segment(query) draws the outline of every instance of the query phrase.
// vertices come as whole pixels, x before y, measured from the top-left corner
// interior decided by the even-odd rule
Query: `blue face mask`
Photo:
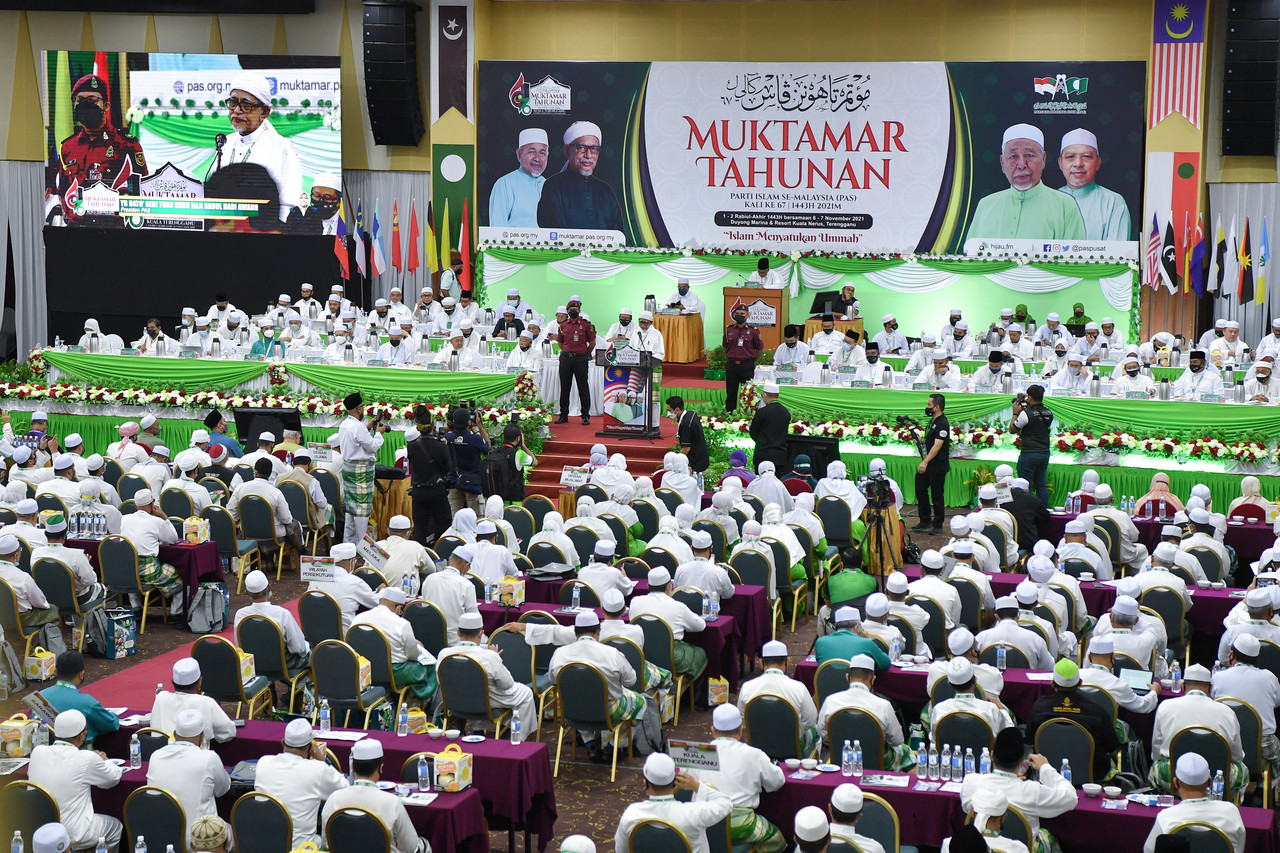
[[[209,329],[199,330],[198,333],[200,337],[205,338],[209,337]]]

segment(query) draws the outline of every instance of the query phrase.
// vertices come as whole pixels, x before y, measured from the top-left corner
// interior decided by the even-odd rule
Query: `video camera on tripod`
[[[883,510],[893,507],[896,501],[891,482],[885,474],[875,474],[859,478],[858,486],[866,498],[868,507],[877,510]]]

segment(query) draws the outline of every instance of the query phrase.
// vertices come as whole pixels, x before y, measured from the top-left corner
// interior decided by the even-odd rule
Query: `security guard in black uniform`
[[[415,423],[420,431],[420,437],[406,443],[407,460],[411,473],[410,493],[412,502],[413,539],[423,546],[430,546],[451,525],[451,514],[448,496],[449,484],[446,477],[451,467],[448,451],[431,419],[430,411],[424,406],[418,406],[415,412]]]
[[[918,467],[915,486],[918,503],[919,522],[913,529],[920,532],[930,528],[933,535],[942,534],[945,515],[944,486],[946,477],[950,469],[949,450],[952,439],[951,425],[945,415],[945,395],[936,393],[929,396],[924,414],[930,418],[921,449],[925,454]]]
[[[1012,408],[1014,419],[1011,425],[1011,431],[1021,435],[1021,450],[1017,465],[1017,475],[1030,483],[1030,492],[1038,497],[1043,504],[1048,505],[1049,499],[1046,480],[1050,454],[1050,443],[1049,430],[1054,418],[1053,413],[1043,404],[1044,388],[1037,384],[1029,387],[1025,394],[1015,397]]]

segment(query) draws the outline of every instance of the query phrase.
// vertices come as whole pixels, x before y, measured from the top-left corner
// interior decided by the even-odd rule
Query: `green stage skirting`
[[[1078,429],[1096,436],[1111,431],[1127,431],[1139,436],[1212,436],[1226,442],[1250,439],[1267,440],[1275,436],[1280,417],[1275,407],[1191,402],[1073,397],[1047,397],[1045,403],[1055,414],[1054,430]],[[897,415],[908,415],[921,421],[929,392],[918,391],[800,386],[782,386],[780,398],[798,420],[842,420],[853,424],[880,421],[892,424]],[[1006,413],[1010,408],[1010,395],[999,394],[950,393],[946,394],[946,415],[955,426]]]
[[[125,416],[110,417],[49,412],[48,433],[62,439],[73,433],[79,433],[83,439],[87,455],[96,452],[105,454],[107,446],[120,438],[116,427],[132,418]],[[201,419],[158,416],[161,429],[160,437],[173,455],[191,446],[190,437],[195,430],[205,428]],[[403,432],[388,430],[384,435],[384,442],[378,453],[377,463],[387,465],[394,465],[395,451],[404,446]],[[304,441],[324,442],[339,429],[336,424],[329,427],[303,427]],[[11,422],[15,435],[21,435],[30,429],[30,412],[14,411],[11,415]],[[234,436],[234,421],[228,417],[228,433]]]
[[[269,366],[268,362],[143,357],[72,353],[49,350],[42,355],[47,361],[68,375],[86,384],[122,388],[136,387],[141,383],[163,383],[176,390],[226,390],[254,379],[266,372]]]
[[[1153,380],[1158,384],[1162,378],[1167,378],[1172,383],[1184,372],[1184,368],[1152,367]],[[988,364],[985,359],[966,360],[953,361],[966,377]],[[908,362],[910,357],[887,356],[880,358],[882,362],[889,364],[895,371],[902,371]],[[1034,367],[1037,372],[1040,366],[1031,362],[1024,362],[1024,370],[1030,372]],[[1102,365],[1102,372],[1104,376],[1109,376],[1115,365]],[[826,362],[827,356],[819,355],[817,359]]]
[[[496,398],[513,390],[517,377],[513,375],[458,372],[454,373],[410,369],[286,363],[285,367],[289,373],[336,396],[342,396],[353,391],[359,391],[373,399],[399,403],[418,401],[428,402],[441,395],[450,395],[464,399]]]
[[[724,411],[726,390],[723,385],[716,387],[688,387],[676,385],[663,385],[660,389],[660,395],[664,405],[667,397],[675,395],[680,396],[688,403],[692,401],[701,401],[707,410],[711,410],[718,415],[722,415]]]

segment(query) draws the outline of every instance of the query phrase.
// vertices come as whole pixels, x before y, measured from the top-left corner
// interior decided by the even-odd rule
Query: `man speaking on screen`
[[[279,134],[271,122],[271,85],[262,74],[245,70],[234,78],[226,102],[233,133],[223,146],[219,157],[216,151],[212,172],[233,164],[250,163],[260,165],[267,171],[277,186],[279,202],[278,219],[283,222],[287,220],[291,209],[298,206],[303,196],[303,176],[299,157],[292,143]]]
[[[543,186],[537,209],[537,225],[542,228],[564,228],[623,231],[622,212],[610,184],[594,176],[600,158],[602,146],[602,132],[599,126],[590,121],[576,121],[563,134],[565,164],[561,172],[547,179]]]
[[[112,123],[110,95],[106,82],[100,77],[90,74],[79,78],[72,90],[72,106],[77,132],[63,141],[60,148],[61,165],[64,176],[60,187],[65,192],[74,179],[78,183],[80,192],[98,181],[120,190],[129,176],[146,176],[148,172],[142,147],[136,138],[114,127]],[[64,215],[71,220],[73,199],[68,199],[64,207]]]

